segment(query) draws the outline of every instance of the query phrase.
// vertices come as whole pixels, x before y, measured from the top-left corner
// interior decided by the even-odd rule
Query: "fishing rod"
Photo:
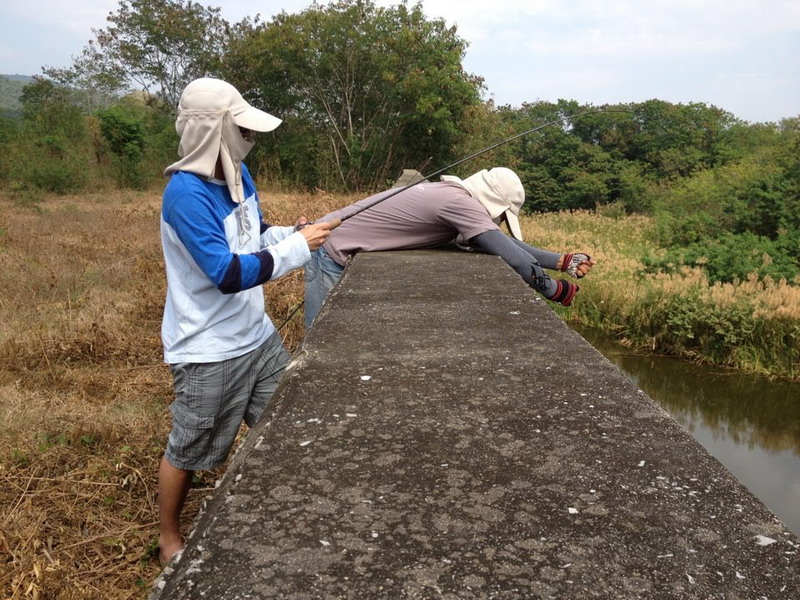
[[[339,226],[345,221],[376,205],[442,173],[512,141],[542,130],[548,127],[569,121],[589,114],[608,113],[622,113],[635,114],[634,110],[622,109],[597,108],[599,109],[590,109],[562,117],[513,135],[445,166],[406,185],[395,189],[386,195],[381,197],[369,204],[362,206],[341,218],[337,217],[329,221],[331,231]],[[279,331],[290,321],[303,305],[305,301],[301,301],[291,312],[278,329]]]
[[[362,206],[350,213],[340,218],[336,218],[330,221],[330,229],[334,229],[347,220],[374,206],[407,190],[421,183],[439,175],[474,158],[491,151],[503,145],[520,138],[542,130],[548,127],[563,123],[589,114],[608,113],[612,112],[635,114],[633,110],[625,109],[590,109],[562,117],[513,135],[443,167],[404,186],[395,189],[386,195],[379,198],[369,204]]]

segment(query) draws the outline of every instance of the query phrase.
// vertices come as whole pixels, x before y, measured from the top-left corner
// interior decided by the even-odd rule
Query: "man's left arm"
[[[532,287],[547,296],[548,292],[552,293],[553,283],[549,276],[535,257],[513,242],[511,238],[499,230],[495,229],[480,234],[471,238],[468,242],[477,246],[481,250],[487,253],[499,256],[510,266]]]

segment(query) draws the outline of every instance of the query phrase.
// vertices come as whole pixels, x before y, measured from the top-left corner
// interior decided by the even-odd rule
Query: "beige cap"
[[[209,179],[215,174],[217,160],[221,161],[224,177],[233,201],[241,204],[245,201],[241,173],[241,164],[253,146],[253,142],[243,136],[240,128],[261,132],[273,131],[283,121],[248,104],[232,85],[222,80],[211,78],[200,78],[189,83],[184,90],[179,101],[176,129],[180,137],[178,152],[181,159],[166,168],[165,175],[180,171],[190,172]]]
[[[525,199],[524,188],[520,179],[515,172],[508,168],[502,167],[496,167],[488,170],[485,169],[463,180],[457,177],[445,175],[440,178],[445,181],[455,181],[467,189],[486,209],[493,220],[504,217],[507,222],[512,235],[518,240],[523,241],[518,215]]]
[[[282,123],[281,119],[254,107],[247,103],[235,87],[223,80],[211,78],[201,78],[193,81],[184,89],[179,102],[179,112],[200,111],[206,112],[221,111],[229,111],[235,124],[240,127],[259,132],[266,132],[274,130]]]

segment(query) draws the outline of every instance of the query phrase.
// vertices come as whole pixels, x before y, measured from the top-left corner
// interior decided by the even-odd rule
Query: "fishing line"
[[[554,125],[561,124],[589,114],[610,113],[621,113],[636,114],[632,109],[590,109],[562,117],[514,135],[493,144],[474,153],[462,158],[402,187],[396,189],[369,204],[362,206],[350,213],[340,218],[332,219],[331,224],[331,229],[338,227],[341,223],[380,203],[405,191],[421,183],[439,175],[474,158],[491,151],[507,143]]]
[[[619,109],[601,108],[599,109],[590,109],[559,118],[511,136],[447,165],[404,186],[392,190],[386,195],[381,197],[369,204],[362,206],[350,213],[340,218],[336,218],[330,221],[330,229],[335,229],[343,222],[378,204],[407,190],[421,183],[439,175],[474,158],[491,151],[507,143],[558,124],[564,124],[572,120],[589,114],[612,113],[620,113],[635,114],[635,111],[628,109]],[[304,301],[300,303],[278,329],[280,331],[294,316],[303,305]]]

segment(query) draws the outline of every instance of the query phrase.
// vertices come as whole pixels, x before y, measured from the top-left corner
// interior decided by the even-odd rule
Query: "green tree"
[[[104,30],[92,30],[96,38],[89,42],[70,69],[60,70],[52,69],[47,73],[57,80],[102,95],[118,93],[132,86],[161,100],[169,107],[175,106],[182,90],[192,80],[201,76],[218,74],[227,44],[239,29],[231,26],[220,16],[220,9],[207,7],[190,0],[120,0],[116,13],[110,13],[106,20],[111,24]]]
[[[796,119],[779,127],[736,123],[725,134],[725,153],[728,158],[724,164],[698,171],[663,187],[663,192],[655,206],[657,240],[667,251],[661,258],[649,260],[651,268],[659,270],[678,268],[684,264],[702,267],[712,281],[731,281],[745,278],[753,272],[759,277],[786,278],[791,281],[800,270],[800,138]]]
[[[446,162],[465,137],[464,123],[480,100],[481,80],[466,73],[461,64],[467,44],[440,19],[427,20],[420,5],[379,8],[370,0],[343,0],[324,6],[315,4],[298,14],[281,13],[270,23],[254,28],[250,34],[235,42],[226,58],[227,77],[249,96],[285,119],[286,127],[276,130],[272,154],[287,152],[278,163],[283,176],[305,185],[336,186],[357,191],[381,187],[397,176],[403,167],[417,166],[431,157],[439,164]]]
[[[785,119],[781,124],[781,142],[776,161],[780,167],[782,174],[782,185],[784,205],[783,218],[779,229],[794,237],[795,242],[800,242],[800,118]],[[800,243],[795,243],[793,254],[800,265]]]
[[[525,103],[518,109],[503,108],[503,119],[516,133],[544,126],[539,131],[514,141],[509,146],[516,157],[515,166],[526,188],[527,210],[546,211],[570,209],[593,209],[601,205],[620,204],[622,212],[646,211],[647,204],[642,198],[644,187],[641,168],[608,142],[620,137],[616,124],[622,114],[629,123],[631,117],[628,113],[602,113],[601,109],[561,100],[557,103],[539,102],[530,104]]]
[[[776,281],[782,279],[793,281],[800,273],[800,263],[788,253],[781,244],[750,232],[735,234],[728,231],[723,231],[716,236],[683,246],[675,246],[659,257],[645,256],[643,260],[646,270],[672,272],[678,271],[682,265],[704,268],[710,282],[724,282],[728,283],[746,280],[750,274],[754,274],[761,279],[768,277]]]
[[[143,121],[131,112],[118,105],[96,113],[100,123],[100,131],[105,141],[115,158],[117,179],[119,184],[124,187],[143,187],[145,179],[142,169],[142,161],[144,152],[145,134]]]
[[[5,156],[10,156],[19,134],[20,126],[19,119],[12,117],[0,114],[0,153]],[[0,162],[0,181],[5,181],[9,178],[10,172],[10,165],[8,160],[4,160]]]
[[[23,117],[22,131],[9,153],[8,177],[13,178],[23,186],[31,184],[39,188],[60,193],[71,192],[82,188],[87,180],[87,165],[89,161],[89,150],[85,117],[80,107],[75,104],[73,91],[42,77],[35,77],[33,82],[24,87],[21,98]]]
[[[634,134],[626,146],[626,157],[643,163],[660,179],[673,181],[704,169],[724,164],[725,156],[722,141],[722,133],[735,122],[734,117],[721,109],[701,103],[675,104],[657,100],[652,100],[635,105]]]

